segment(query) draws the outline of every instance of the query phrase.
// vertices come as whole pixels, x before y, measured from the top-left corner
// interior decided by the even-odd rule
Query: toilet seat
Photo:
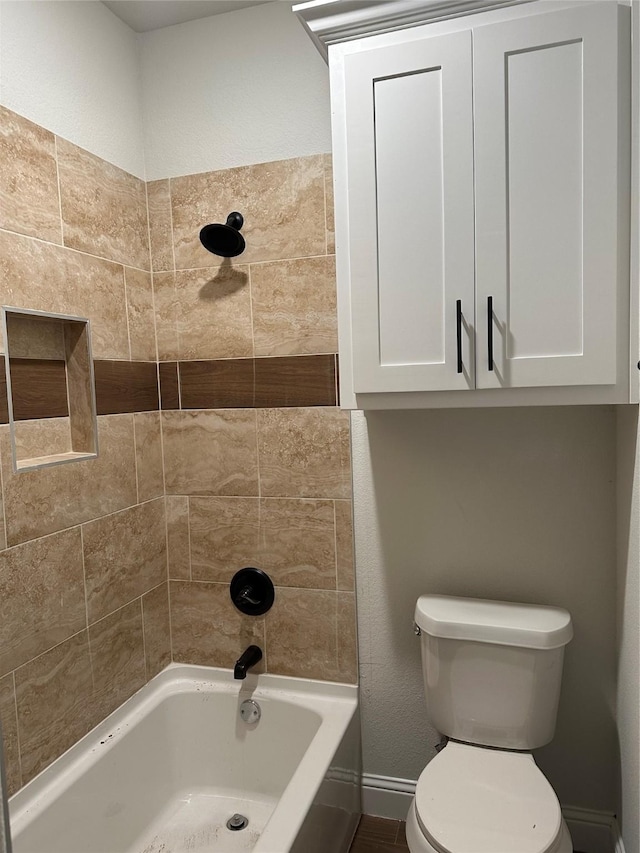
[[[529,753],[506,752],[451,741],[427,766],[418,780],[415,799],[415,809],[418,825],[427,840],[438,853],[554,853],[559,849],[562,836],[562,817],[559,803],[553,789]]]

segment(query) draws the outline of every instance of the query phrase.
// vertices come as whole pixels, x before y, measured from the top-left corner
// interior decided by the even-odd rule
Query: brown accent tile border
[[[18,359],[11,358],[10,363],[14,420],[25,420],[45,417],[65,417],[69,415],[65,364],[64,360]]]
[[[255,406],[255,394],[254,387],[255,381],[254,358],[238,359],[198,361],[181,362],[179,372],[182,409],[251,408]]]
[[[325,406],[336,406],[335,381],[335,355],[327,355],[301,356],[264,358],[255,360],[255,407],[262,408]]]
[[[263,408],[337,406],[337,360],[334,354],[172,362],[153,362],[114,360],[95,360],[94,365],[97,411],[98,415],[186,409]],[[66,369],[64,361],[45,359],[11,359],[14,420],[66,417],[69,413]],[[8,423],[7,391],[4,359],[0,354],[0,423]]]
[[[158,410],[159,406],[157,367],[155,362],[104,361],[94,361],[97,411],[97,415],[140,412]]]
[[[180,407],[178,368],[177,362],[160,362],[158,366],[159,374],[160,398],[160,407],[163,409],[179,409]]]
[[[336,406],[336,393],[335,354],[198,361],[179,362],[180,395],[183,409],[250,408],[304,407],[311,406]]]

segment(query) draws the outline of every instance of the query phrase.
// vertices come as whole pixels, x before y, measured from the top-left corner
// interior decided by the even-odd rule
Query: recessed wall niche
[[[8,418],[10,426],[13,468],[16,472],[97,457],[98,449],[95,391],[89,320],[85,318],[3,306],[2,315]]]

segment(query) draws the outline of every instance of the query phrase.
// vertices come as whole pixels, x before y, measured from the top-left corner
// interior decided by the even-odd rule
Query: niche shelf
[[[6,306],[2,306],[2,327],[8,415],[14,472],[18,472],[94,458],[98,456],[98,446],[95,389],[89,320],[85,318]]]

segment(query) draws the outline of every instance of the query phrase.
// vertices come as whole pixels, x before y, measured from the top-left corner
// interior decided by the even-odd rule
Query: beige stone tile
[[[259,566],[270,574],[275,585],[320,589],[336,589],[335,536],[333,502],[326,500],[278,499],[261,499],[260,504],[260,523]]]
[[[71,442],[70,419],[66,417],[19,421],[15,423],[16,456],[18,460],[64,453],[72,451]]]
[[[237,570],[244,567],[259,564],[260,518],[260,502],[257,498],[192,497],[189,500],[189,516],[192,576],[194,580],[229,582]]]
[[[183,360],[245,357],[253,355],[253,340],[251,318],[251,304],[248,267],[236,265],[232,266],[228,262],[214,270],[196,271],[180,271],[175,274],[175,286],[177,302],[177,328],[179,351],[179,358]]]
[[[91,658],[94,685],[101,716],[106,716],[126,700],[144,685],[146,678],[141,600],[137,599],[128,605],[89,627]]]
[[[27,543],[0,553],[0,674],[7,673],[86,627],[86,619],[80,531],[76,528]]]
[[[130,508],[85,524],[82,528],[88,619],[93,623],[154,588],[167,578],[167,559],[164,499],[159,499]]]
[[[352,506],[352,501],[335,501],[336,546],[337,584],[339,590],[353,591],[355,587],[354,566],[354,552]]]
[[[268,671],[286,675],[352,683],[357,681],[356,625],[354,593],[317,590],[291,589],[277,587],[274,607],[266,616]]]
[[[243,263],[320,255],[326,251],[323,157],[319,155],[180,177],[171,180],[171,196],[176,269],[190,269],[220,265],[221,259],[207,251],[199,241],[199,232],[203,225],[213,222],[224,222],[231,211],[238,211],[245,217],[242,232],[246,241],[246,250],[240,257]]]
[[[348,499],[351,495],[351,479],[349,433],[349,413],[335,408],[310,408],[258,409],[258,440],[261,495],[271,497],[286,496]]]
[[[171,662],[171,644],[168,586],[166,582],[143,596],[143,623],[145,647],[146,678],[150,679],[159,672]]]
[[[149,220],[151,259],[153,272],[174,270],[173,257],[173,239],[171,217],[170,181],[168,179],[147,182],[147,193]]]
[[[50,242],[61,243],[62,238],[54,135],[50,132],[4,107],[0,107],[0,228],[37,237]]]
[[[64,244],[73,248],[141,269],[150,269],[150,263],[145,183],[104,160],[59,137],[57,143]]]
[[[327,254],[335,253],[335,226],[334,203],[333,170],[333,162],[331,154],[326,154],[323,159],[324,167],[325,189],[326,232],[327,248]]]
[[[92,686],[92,676],[87,632],[83,631],[17,670],[16,675],[16,689],[23,782],[27,782],[69,748],[97,723]]]
[[[191,574],[190,565],[189,509],[189,499],[185,496],[177,496],[167,495],[166,500],[167,528],[168,558],[169,577],[176,579],[190,579]]]
[[[170,581],[170,591],[173,659],[179,662],[226,667],[232,667],[248,645],[255,644],[264,649],[264,620],[260,617],[249,617],[239,612],[230,601],[228,584],[196,582]],[[264,660],[254,671],[263,671]]]
[[[175,360],[179,359],[178,319],[179,305],[176,290],[176,278],[174,273],[154,273],[152,277],[154,296],[158,357],[160,361]]]
[[[131,360],[152,361],[157,361],[157,352],[155,328],[153,293],[151,274],[131,267],[125,267],[125,274],[128,324],[131,355]]]
[[[160,416],[159,412],[134,413],[136,465],[138,492],[138,501],[141,502],[164,495],[164,490],[161,430]]]
[[[193,579],[228,583],[238,569],[248,566],[257,566],[268,572],[276,585],[336,589],[334,517],[333,502],[320,500],[193,497],[189,502],[192,572]]]
[[[255,412],[251,410],[220,410],[162,412],[165,478],[167,494],[244,496],[257,495],[258,485]]]
[[[286,675],[329,680],[339,680],[338,648],[337,632],[338,628],[337,595],[336,591],[292,589],[277,587],[274,607],[266,616],[268,671]]]
[[[9,674],[0,680],[0,719],[2,723],[2,728],[7,791],[9,797],[21,787],[21,775],[18,738],[16,706],[13,674]]]
[[[0,298],[3,304],[89,318],[91,323],[93,357],[97,358],[129,359],[129,352],[123,267],[117,264],[15,234],[0,231]]]
[[[337,645],[338,665],[337,680],[349,683],[356,683],[358,678],[357,643],[357,624],[355,600],[355,593],[339,591],[337,595]]]
[[[63,321],[34,316],[14,314],[9,313],[7,317],[7,330],[9,342],[9,351],[12,358],[50,359],[65,360],[66,356]]]
[[[16,473],[12,471],[8,427],[0,427],[0,441],[5,512],[8,542],[13,545],[103,516],[136,503],[136,484],[133,415],[99,416],[98,423],[100,450],[98,458]]]
[[[256,355],[287,355],[321,353],[332,353],[337,351],[337,328],[335,262],[334,256],[328,256],[251,265],[251,289],[255,351]]]

